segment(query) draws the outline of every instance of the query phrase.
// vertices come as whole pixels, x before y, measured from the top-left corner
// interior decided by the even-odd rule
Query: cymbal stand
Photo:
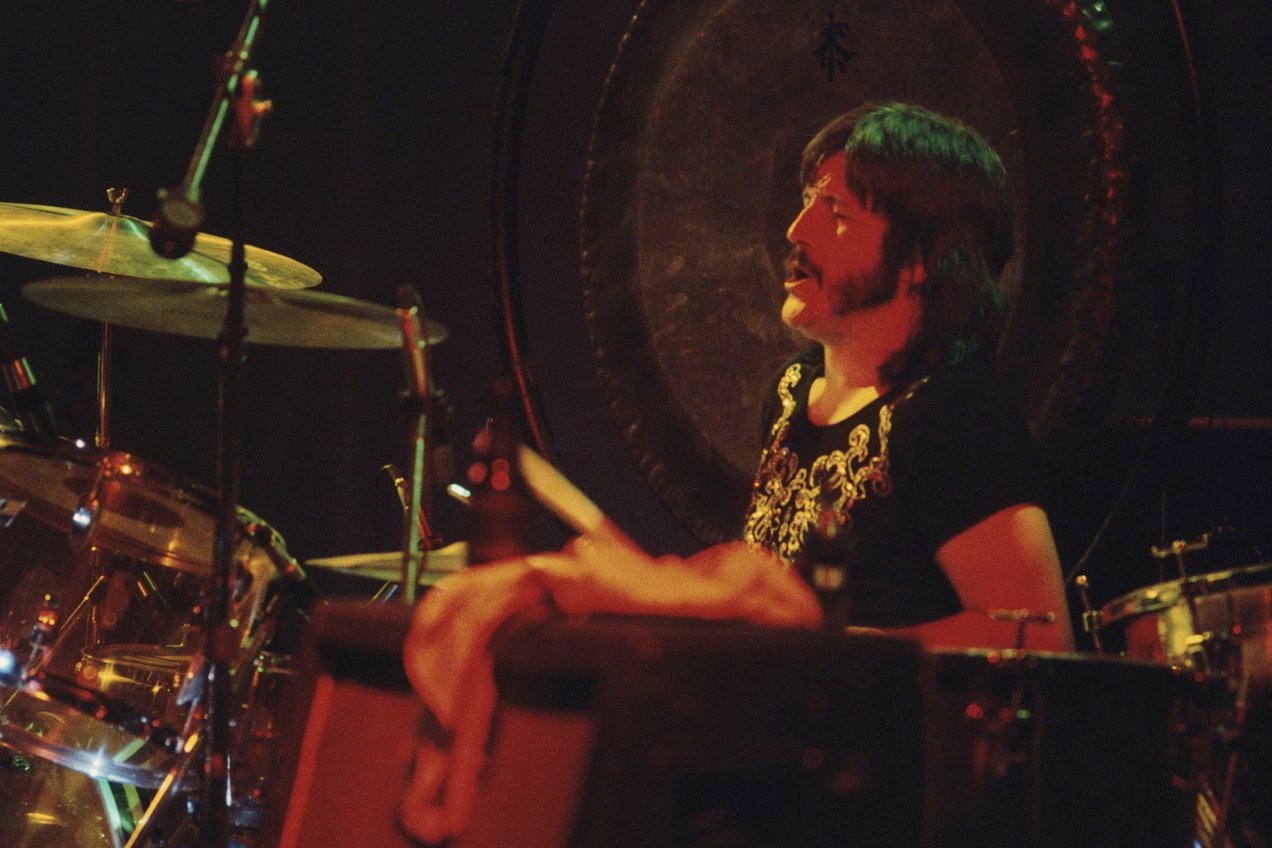
[[[226,314],[220,340],[221,371],[217,449],[217,482],[218,504],[214,541],[212,586],[204,606],[206,684],[204,688],[206,724],[203,736],[199,806],[200,842],[207,848],[224,848],[229,842],[229,712],[231,704],[230,673],[236,635],[229,623],[234,555],[238,540],[238,506],[241,465],[241,411],[244,374],[246,243],[245,235],[247,155],[256,142],[262,117],[270,110],[269,102],[257,102],[257,75],[250,69],[252,53],[263,28],[266,0],[252,0],[235,40],[221,63],[212,103],[183,182],[169,192],[160,190],[159,207],[149,240],[158,254],[176,259],[190,250],[204,215],[198,200],[202,178],[227,116],[231,117],[232,174],[230,180],[231,252]]]
[[[102,331],[97,373],[98,425],[95,442],[98,448],[106,451],[111,445],[110,427],[113,390],[111,383],[113,339],[112,324],[104,321],[102,325]],[[107,198],[111,205],[112,227],[116,225],[128,192],[127,187],[117,190],[113,187],[107,189]],[[104,267],[99,263],[98,272]]]
[[[101,345],[98,358],[97,379],[98,411],[98,426],[95,442],[96,446],[103,450],[109,449],[111,443],[110,426],[112,392],[111,379],[113,334],[110,322],[102,322]]]
[[[427,433],[432,392],[429,379],[429,352],[427,334],[423,328],[425,320],[418,293],[413,286],[405,285],[398,288],[398,310],[403,336],[403,363],[407,386],[402,393],[403,407],[409,422],[408,435],[408,449],[410,461],[409,495],[405,497],[402,536],[402,599],[409,606],[417,601],[421,548],[432,549],[440,542],[429,526],[427,500],[430,490],[426,460],[427,452]]]
[[[163,779],[155,794],[151,799],[142,815],[137,821],[133,830],[123,848],[142,848],[151,844],[149,837],[158,820],[159,813],[174,796],[184,782],[191,767],[193,756],[177,759]],[[183,750],[189,755],[202,750],[202,741],[196,728],[186,737]]]

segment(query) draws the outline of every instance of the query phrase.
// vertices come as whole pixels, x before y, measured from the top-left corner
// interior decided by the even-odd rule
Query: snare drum
[[[1107,604],[1100,612],[1101,626],[1120,628],[1125,636],[1125,653],[1131,657],[1193,671],[1228,675],[1234,680],[1245,678],[1272,684],[1272,631],[1268,630],[1272,615],[1272,562],[1161,583],[1134,591]]]
[[[27,679],[0,688],[0,742],[73,769],[138,786],[156,787],[177,760],[198,689],[202,643],[199,611],[211,587],[217,504],[213,493],[129,454],[62,442],[38,444],[11,434],[0,434],[0,641]],[[253,660],[278,626],[272,613],[277,585],[278,535],[245,510],[240,510],[240,532],[233,559],[233,596],[229,617],[238,654],[231,662],[232,673],[251,674]],[[33,640],[43,621],[46,633]],[[250,525],[268,532],[246,532]]]

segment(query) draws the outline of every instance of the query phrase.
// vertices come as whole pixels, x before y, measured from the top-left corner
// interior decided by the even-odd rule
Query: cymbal
[[[401,582],[402,551],[389,552],[342,555],[309,560],[304,563],[304,568],[334,571],[343,574],[386,582]],[[431,551],[423,552],[418,580],[420,585],[431,585],[447,574],[462,570],[467,564],[468,547],[466,542],[460,541]]]
[[[96,277],[56,277],[29,283],[21,291],[36,304],[67,314],[133,328],[197,338],[215,339],[223,328],[228,286],[184,280],[100,276]],[[248,343],[312,348],[375,349],[401,348],[403,340],[399,317],[392,308],[337,295],[308,291],[289,291],[257,285],[246,286],[245,317]],[[427,329],[428,343],[438,343],[447,337],[447,329],[430,320]]]
[[[0,251],[61,265],[108,274],[133,277],[178,279],[208,283],[225,283],[229,281],[228,266],[232,242],[226,238],[200,233],[196,238],[192,251],[181,259],[169,260],[155,254],[149,243],[149,223],[132,217],[29,204],[0,203]],[[314,269],[279,254],[247,245],[245,249],[248,268],[246,278],[248,283],[275,289],[302,289],[317,285],[323,279]]]

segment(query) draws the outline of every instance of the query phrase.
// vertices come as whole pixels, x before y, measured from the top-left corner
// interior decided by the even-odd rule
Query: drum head
[[[595,122],[582,209],[582,262],[587,314],[599,373],[616,421],[641,469],[671,511],[704,543],[737,537],[760,444],[763,395],[779,364],[799,346],[778,321],[786,228],[799,206],[798,163],[803,144],[829,119],[866,101],[908,100],[964,120],[985,135],[1005,159],[1014,200],[1017,248],[1003,281],[1016,308],[998,359],[1037,438],[1049,440],[1084,411],[1105,406],[1124,350],[1126,325],[1129,135],[1117,36],[1103,4],[1004,4],[995,0],[868,0],[829,8],[823,3],[759,0],[645,0],[614,61]]]
[[[57,690],[22,689],[0,686],[0,742],[34,757],[42,758],[89,776],[142,787],[158,788],[166,775],[180,760],[178,753],[161,744],[142,738],[143,727],[127,727],[127,718],[103,715],[99,721],[83,706],[72,703],[75,699],[71,693]],[[110,706],[97,699],[98,712],[109,712]]]
[[[115,785],[25,754],[18,750],[0,745],[0,827],[0,844],[10,848],[48,848],[52,846],[75,846],[79,848],[117,848],[124,844],[144,810],[149,793],[138,793],[134,787]]]

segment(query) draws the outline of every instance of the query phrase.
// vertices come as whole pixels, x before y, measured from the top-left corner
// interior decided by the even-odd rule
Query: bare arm
[[[1037,505],[1019,504],[999,511],[948,540],[936,551],[936,559],[965,607],[962,612],[936,621],[888,632],[917,639],[930,647],[967,647],[1010,648],[1016,645],[1017,623],[991,620],[986,611],[1026,609],[1034,614],[1055,613],[1054,623],[1031,623],[1026,626],[1024,647],[1031,650],[1072,651],[1074,643],[1067,603],[1060,574],[1058,556],[1046,514]]]

